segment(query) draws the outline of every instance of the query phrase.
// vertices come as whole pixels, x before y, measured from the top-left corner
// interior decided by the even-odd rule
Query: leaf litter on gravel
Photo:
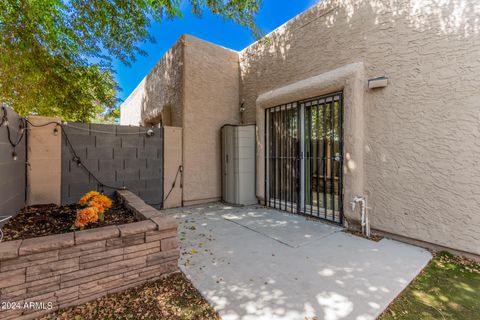
[[[168,276],[159,280],[145,284],[139,287],[130,289],[120,293],[116,293],[76,307],[60,310],[55,313],[45,316],[44,320],[50,319],[65,320],[75,319],[82,320],[93,320],[101,319],[110,320],[145,319],[152,320],[156,319],[169,320],[220,320],[220,318],[213,308],[207,303],[184,274],[179,272]]]

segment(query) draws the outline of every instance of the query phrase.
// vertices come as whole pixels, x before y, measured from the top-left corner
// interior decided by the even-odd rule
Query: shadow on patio
[[[270,209],[255,207],[236,208],[218,204],[207,205],[166,211],[176,215],[180,225],[179,234],[182,250],[180,266],[200,292],[205,296],[224,319],[303,319],[307,317],[330,320],[339,319],[375,319],[421,270],[431,258],[430,253],[423,249],[386,239],[379,242],[370,241],[342,232],[341,228]]]

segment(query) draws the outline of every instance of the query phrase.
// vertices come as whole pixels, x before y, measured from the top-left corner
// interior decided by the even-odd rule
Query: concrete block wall
[[[0,216],[4,216],[15,215],[19,209],[23,207],[25,203],[25,174],[26,150],[25,135],[15,149],[17,156],[17,160],[14,160],[12,156],[13,149],[8,139],[6,125],[0,128],[0,212]],[[9,108],[6,108],[7,116],[12,140],[16,143],[21,134],[20,125],[22,123],[19,116]],[[0,124],[3,116],[3,110],[0,110]]]
[[[154,135],[150,137],[146,135],[147,128],[135,126],[126,126],[98,124],[69,123],[63,127],[76,154],[92,174],[87,173],[74,159],[71,149],[64,136],[62,140],[62,153],[61,204],[67,204],[77,202],[82,195],[91,190],[102,190],[98,181],[108,186],[103,189],[106,195],[112,196],[115,190],[109,187],[121,188],[125,187],[142,198],[145,202],[161,206],[163,199],[163,129],[153,127]]]

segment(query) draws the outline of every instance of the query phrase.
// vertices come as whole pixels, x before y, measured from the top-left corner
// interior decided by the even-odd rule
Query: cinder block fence
[[[159,128],[153,128],[149,129],[136,126],[128,126],[97,124],[69,123],[63,127],[66,134],[62,136],[61,151],[61,204],[75,203],[86,192],[100,188],[98,180],[107,185],[103,190],[106,195],[111,196],[116,191],[110,187],[120,188],[124,187],[138,195],[147,202],[156,204],[161,207],[163,200],[163,130]],[[78,165],[72,153],[72,147],[76,155],[80,158],[91,173],[86,172],[83,167]],[[148,135],[145,133],[150,130]]]
[[[129,191],[118,191],[119,195],[128,207],[133,210],[141,221],[125,225],[113,226],[29,239],[4,242],[0,243],[0,300],[2,304],[0,311],[0,319],[32,319],[59,309],[84,303],[114,292],[121,291],[176,271],[179,255],[177,236],[177,223],[173,217],[163,216],[154,208],[146,204],[138,197]]]
[[[157,208],[168,208],[181,206],[183,202],[183,193],[178,172],[182,164],[182,129],[173,127],[151,128],[106,124],[62,123],[57,118],[34,116],[28,117],[28,123],[9,108],[2,109],[0,133],[0,191],[3,196],[0,200],[0,215],[13,216],[25,205],[49,204],[65,205],[77,202],[82,195],[93,190],[101,191],[111,197],[116,190],[130,190],[148,203]],[[8,119],[8,127],[3,124],[4,114]],[[12,141],[19,141],[16,146],[12,146]]]

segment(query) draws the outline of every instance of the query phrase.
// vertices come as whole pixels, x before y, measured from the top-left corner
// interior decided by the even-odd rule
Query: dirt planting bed
[[[8,221],[2,229],[4,233],[4,237],[3,241],[25,239],[64,233],[73,232],[72,225],[74,224],[77,210],[83,207],[78,204],[59,206],[50,203],[49,205],[39,205],[26,207],[19,212],[16,216]],[[115,199],[111,208],[105,213],[105,220],[87,224],[84,229],[91,229],[111,225],[118,225],[130,223],[138,221],[134,212],[126,207],[121,201]]]

